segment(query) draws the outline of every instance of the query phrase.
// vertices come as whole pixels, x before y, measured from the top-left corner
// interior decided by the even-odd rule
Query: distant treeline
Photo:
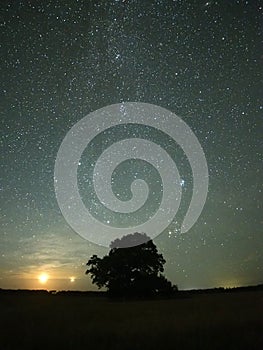
[[[100,297],[106,297],[108,296],[107,292],[99,291],[81,291],[61,290],[63,291],[49,290],[51,291],[43,290],[13,289],[0,289],[0,295],[7,294],[32,295],[44,295],[77,296]],[[261,285],[240,287],[228,288],[221,287],[217,288],[205,289],[198,289],[178,291],[169,297],[185,297],[198,294],[204,294],[223,293],[251,291],[259,291],[263,290],[263,284],[259,284]]]
[[[104,296],[108,293],[105,292],[99,291],[74,291],[68,290],[64,291],[50,290],[42,290],[36,289],[38,290],[20,289],[1,289],[0,287],[0,295],[3,294],[9,294],[30,295],[66,295],[87,296],[92,296],[99,297]]]

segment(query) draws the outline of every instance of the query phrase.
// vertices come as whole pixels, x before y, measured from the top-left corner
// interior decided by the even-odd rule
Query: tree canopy
[[[143,296],[157,294],[169,294],[177,290],[177,287],[172,285],[163,275],[165,260],[162,255],[157,251],[157,247],[147,235],[139,233],[134,233],[123,237],[112,242],[109,254],[100,259],[96,254],[90,258],[87,264],[88,268],[85,274],[90,274],[92,282],[100,288],[105,287],[111,296],[125,296],[134,295]],[[131,247],[130,243],[135,241],[144,243]],[[128,246],[128,248],[123,248]]]

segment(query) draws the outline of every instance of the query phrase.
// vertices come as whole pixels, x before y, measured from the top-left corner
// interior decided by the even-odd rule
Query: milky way
[[[262,283],[262,182],[262,61],[260,45],[262,37],[262,8],[257,1],[118,1],[47,1],[42,2],[14,1],[1,1],[1,137],[0,288],[39,288],[38,274],[49,273],[50,279],[45,287],[57,289],[66,288],[88,289],[93,288],[85,273],[85,264],[92,254],[105,255],[109,250],[82,239],[67,223],[60,212],[55,196],[53,175],[56,156],[62,140],[73,125],[91,112],[108,105],[124,102],[146,102],[165,108],[181,117],[195,133],[204,150],[209,170],[209,191],[204,210],[195,225],[186,233],[180,234],[178,224],[191,195],[192,181],[189,165],[181,151],[162,135],[147,128],[127,127],[125,133],[151,139],[155,137],[164,148],[173,147],[175,160],[181,175],[181,185],[185,203],[181,213],[168,228],[154,240],[167,261],[165,273],[180,288],[201,288],[217,286],[233,286]],[[79,169],[79,185],[86,207],[92,206],[96,215],[107,224],[126,224],[125,218],[113,217],[89,192],[91,167],[100,147],[105,147],[117,138],[111,129],[97,137],[90,146],[93,151],[83,153]],[[114,172],[113,190],[122,200],[129,199],[130,192],[127,186],[133,178],[143,177],[152,189],[148,208],[143,215],[151,215],[156,208],[151,200],[160,201],[160,179],[157,171],[139,161],[135,165],[133,160],[124,163]],[[136,218],[130,217],[129,222],[143,219],[141,215]],[[124,130],[113,131],[119,135]]]

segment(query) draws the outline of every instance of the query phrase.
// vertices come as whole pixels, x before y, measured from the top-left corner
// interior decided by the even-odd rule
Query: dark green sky
[[[60,212],[55,196],[53,181],[55,158],[62,140],[73,125],[91,112],[108,105],[125,101],[145,102],[166,108],[181,117],[195,133],[205,152],[209,170],[209,190],[206,205],[197,223],[186,234],[178,234],[175,222],[154,240],[166,260],[166,276],[181,288],[197,288],[241,285],[262,283],[262,182],[262,52],[259,47],[262,36],[262,8],[259,1],[89,1],[2,1],[1,4],[1,167],[0,270],[0,288],[39,288],[38,275],[45,272],[51,277],[45,287],[52,289],[91,289],[90,279],[84,275],[86,262],[92,254],[105,255],[108,250],[85,240],[70,228]],[[187,161],[179,151],[174,154],[180,173],[185,180],[183,195],[187,197],[191,191],[192,182]],[[130,162],[119,169],[119,178],[114,188],[125,195],[134,164]],[[83,156],[84,165],[80,167],[80,187],[88,204],[89,195],[84,176],[90,160],[88,150]],[[156,189],[157,173],[138,162],[136,171],[141,172]],[[118,137],[112,132],[98,138],[97,142],[111,142]],[[152,138],[151,130],[135,130],[141,136]],[[102,207],[97,215],[107,220]],[[165,148],[165,141],[160,135],[155,135]],[[74,284],[69,282],[69,276],[76,276]],[[130,174],[121,181],[122,172]]]

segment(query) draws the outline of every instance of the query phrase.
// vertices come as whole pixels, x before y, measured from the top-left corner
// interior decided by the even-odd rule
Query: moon
[[[40,283],[44,284],[48,281],[49,277],[48,275],[43,273],[44,274],[41,274],[38,278]]]

